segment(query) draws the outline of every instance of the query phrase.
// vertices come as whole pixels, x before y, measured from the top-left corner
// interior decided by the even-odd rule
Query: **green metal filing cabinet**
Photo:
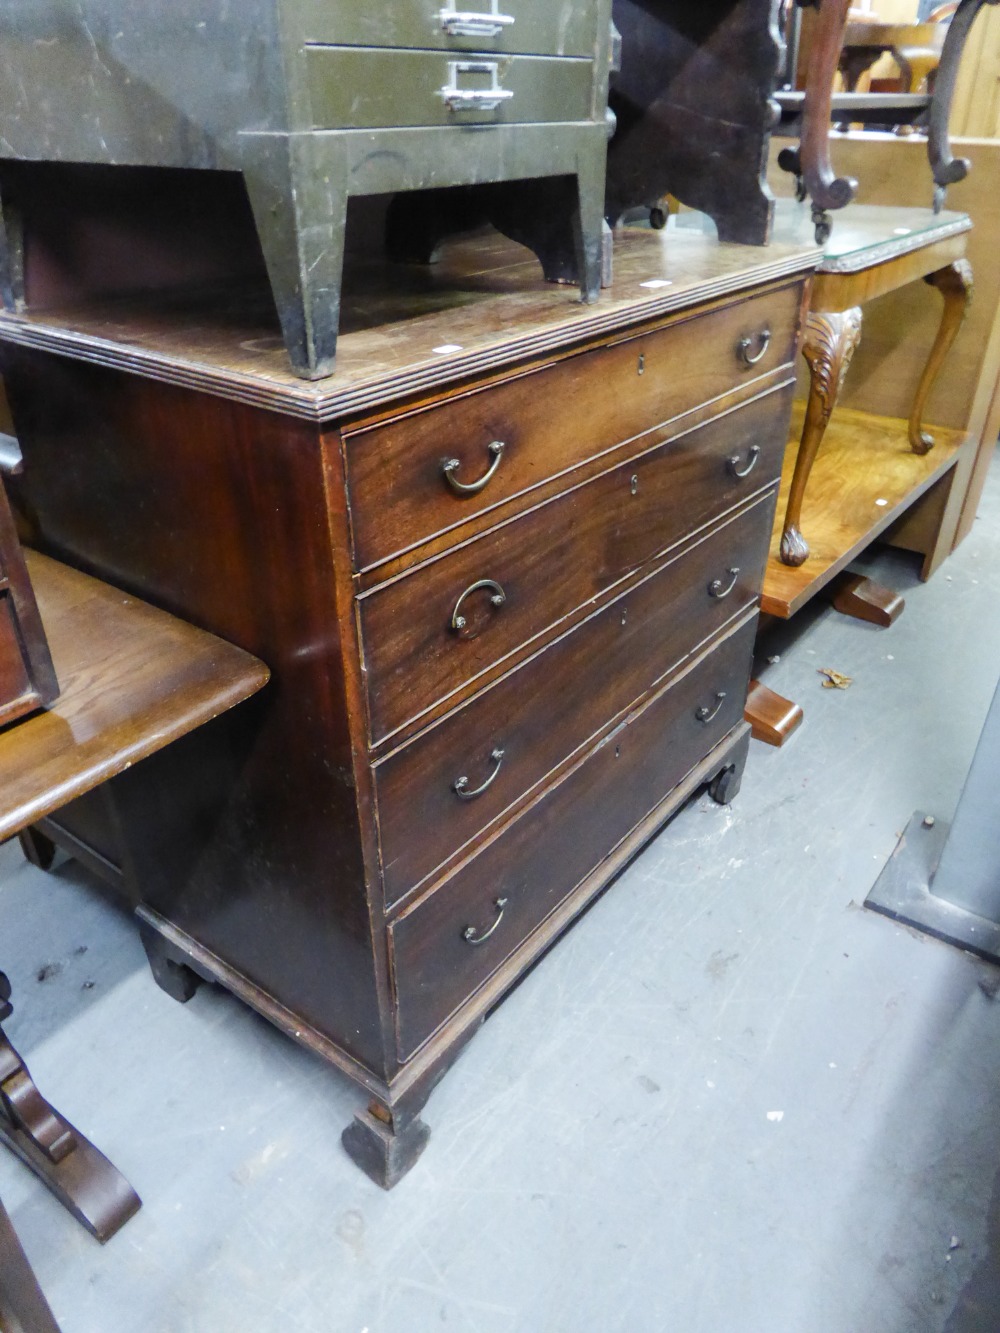
[[[0,167],[5,160],[239,171],[244,177],[289,356],[298,374],[315,379],[331,373],[335,354],[347,199],[352,196],[548,177],[576,177],[577,189],[567,193],[566,217],[545,220],[549,231],[565,227],[586,301],[599,293],[611,38],[611,0],[468,0],[389,0],[238,0],[0,0]],[[24,302],[22,239],[14,198],[6,196],[0,248],[5,304],[15,310]]]

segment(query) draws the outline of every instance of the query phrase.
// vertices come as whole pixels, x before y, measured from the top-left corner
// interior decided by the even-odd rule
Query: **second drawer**
[[[384,891],[388,907],[486,828],[547,775],[755,600],[768,552],[774,503],[772,491],[473,699],[468,704],[375,766]]]

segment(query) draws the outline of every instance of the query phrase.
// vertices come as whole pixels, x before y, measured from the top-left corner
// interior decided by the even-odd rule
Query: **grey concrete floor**
[[[909,556],[884,552],[868,563],[907,595],[906,614],[887,632],[812,607],[768,643],[767,683],[804,704],[806,724],[781,752],[754,744],[741,796],[729,809],[700,797],[687,807],[492,1016],[427,1105],[432,1141],[418,1167],[388,1196],[369,1183],[342,1154],[338,1134],[362,1099],[349,1085],[222,991],[205,988],[184,1008],[154,987],[130,920],[72,863],[43,876],[10,844],[0,852],[0,958],[15,986],[16,1013],[8,1026],[45,1093],[122,1168],[145,1200],[141,1213],[102,1250],[9,1155],[0,1154],[0,1190],[65,1333],[534,1333],[622,1330],[637,1333],[976,1333],[1000,1329],[1000,1301],[990,1258],[1000,1245],[1000,1002],[989,997],[997,970],[861,909],[866,893],[916,807],[951,816],[1000,668],[1000,473],[996,469],[972,536],[926,586]],[[820,666],[854,677],[847,692],[821,689]]]

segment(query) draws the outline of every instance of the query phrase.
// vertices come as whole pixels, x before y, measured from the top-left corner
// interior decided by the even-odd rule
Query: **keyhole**
[[[637,474],[633,474],[630,479],[630,491],[632,496],[637,495],[639,480]]]
[[[620,758],[621,751],[619,746],[615,746],[615,757],[616,759]]]
[[[637,371],[638,375],[642,375],[644,373],[645,365],[645,353],[640,353],[638,360],[638,364]]]
[[[627,620],[627,608],[623,608],[621,615],[621,625],[625,627]]]

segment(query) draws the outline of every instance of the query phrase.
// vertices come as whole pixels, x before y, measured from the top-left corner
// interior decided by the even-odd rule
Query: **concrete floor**
[[[206,987],[184,1008],[154,987],[130,921],[71,863],[46,877],[24,863],[15,845],[0,850],[0,931],[17,1007],[9,1028],[42,1088],[125,1171],[144,1199],[143,1211],[102,1250],[9,1155],[0,1153],[0,1190],[65,1333],[557,1333],[940,1333],[1000,1330],[1000,1291],[988,1258],[1000,1248],[1000,1029],[996,970],[859,907],[914,808],[951,816],[1000,668],[1000,469],[995,471],[972,536],[927,586],[910,557],[886,552],[872,564],[908,597],[904,617],[886,632],[810,608],[769,644],[768,683],[805,705],[806,724],[782,752],[754,744],[741,797],[728,809],[701,797],[687,807],[491,1018],[428,1104],[432,1141],[419,1166],[388,1196],[369,1183],[342,1154],[338,1135],[361,1099],[351,1086],[223,992]],[[848,692],[821,689],[820,666],[855,677]]]

